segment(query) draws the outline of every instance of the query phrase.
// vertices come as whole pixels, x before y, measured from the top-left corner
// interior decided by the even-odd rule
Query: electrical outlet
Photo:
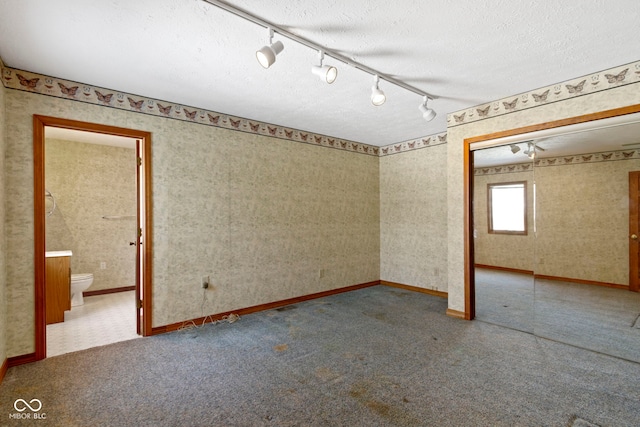
[[[100,262],[100,269],[104,269],[108,268],[106,266],[106,262]]]
[[[325,269],[319,269],[318,272],[318,278],[320,278],[320,279],[325,277]]]
[[[201,286],[203,289],[207,289],[209,286],[209,276],[202,276],[201,281]]]

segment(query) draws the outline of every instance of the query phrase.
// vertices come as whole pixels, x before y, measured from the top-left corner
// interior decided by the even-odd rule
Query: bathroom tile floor
[[[54,356],[141,337],[136,334],[135,315],[135,291],[128,291],[109,294],[85,297],[83,305],[74,307],[69,311],[65,311],[65,322],[47,325],[47,357]]]

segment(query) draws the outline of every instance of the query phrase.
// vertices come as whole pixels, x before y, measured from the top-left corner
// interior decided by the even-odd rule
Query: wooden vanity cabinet
[[[64,322],[64,312],[71,309],[71,294],[70,290],[71,280],[70,257],[66,256],[62,257],[46,257],[45,286],[46,324]]]

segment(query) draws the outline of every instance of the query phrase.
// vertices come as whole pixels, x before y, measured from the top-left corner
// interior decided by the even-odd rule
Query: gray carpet
[[[622,289],[536,279],[535,288],[535,311],[534,334],[634,361],[640,362],[640,329],[634,327],[640,314],[640,294]]]
[[[637,426],[640,419],[640,364],[609,357],[482,322],[466,322],[445,316],[446,299],[380,286],[369,288],[245,316],[236,322],[119,343],[52,358],[37,363],[11,368],[0,388],[1,424],[8,425],[102,426],[593,426]],[[16,399],[40,399],[47,420],[16,420],[7,418]]]
[[[534,279],[532,275],[513,273],[512,272],[475,268],[476,319],[526,332],[533,333],[534,329]]]
[[[633,361],[640,363],[640,294],[621,289],[607,287],[537,279],[534,281],[532,275],[476,268],[476,319],[534,334],[538,336],[554,340]]]

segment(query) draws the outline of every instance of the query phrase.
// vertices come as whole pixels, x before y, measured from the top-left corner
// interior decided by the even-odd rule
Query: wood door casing
[[[640,237],[640,217],[639,213],[640,205],[640,171],[629,172],[629,291],[639,292],[640,288]]]
[[[22,356],[10,366],[42,360],[46,357],[46,328],[45,275],[45,208],[44,204],[45,162],[45,127],[49,126],[54,127],[115,135],[138,139],[141,141],[141,151],[144,163],[142,168],[144,188],[139,189],[145,193],[140,196],[138,203],[143,203],[143,227],[141,239],[147,244],[141,250],[139,263],[143,270],[141,274],[142,282],[136,284],[144,298],[142,302],[142,336],[149,336],[152,332],[152,243],[151,169],[151,132],[47,116],[33,115],[34,203],[34,261],[35,303],[35,352],[31,354]]]

